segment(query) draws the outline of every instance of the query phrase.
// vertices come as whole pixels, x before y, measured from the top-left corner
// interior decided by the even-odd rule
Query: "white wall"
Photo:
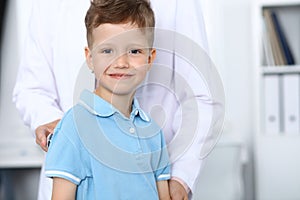
[[[0,167],[17,167],[21,166],[26,167],[39,166],[42,162],[42,153],[35,143],[33,131],[30,131],[29,128],[25,127],[13,102],[12,101],[12,93],[16,79],[21,51],[23,51],[24,38],[28,23],[31,7],[31,3],[29,0],[25,1],[21,0],[13,0],[8,1],[7,14],[4,29],[4,34],[1,52],[1,66],[0,109],[0,126],[1,130],[0,135],[1,138],[0,143]]]
[[[0,115],[1,129],[6,131],[0,132],[1,138],[5,138],[5,140],[13,140],[16,138],[25,138],[29,137],[32,138],[30,134],[28,134],[28,129],[24,129],[23,123],[19,116],[14,104],[12,102],[12,93],[15,82],[18,69],[18,65],[20,60],[20,53],[23,48],[24,38],[25,33],[28,23],[29,14],[31,9],[31,0],[9,0],[8,3],[6,19],[4,28],[2,49],[1,70],[1,99],[0,103],[1,109]],[[11,130],[15,130],[9,133],[7,133]]]
[[[31,153],[35,152],[34,140],[28,128],[25,127],[12,101],[12,93],[18,68],[18,64],[20,59],[20,51],[23,46],[24,34],[27,24],[32,0],[9,0],[8,2],[6,13],[7,13],[3,36],[3,40],[1,48],[1,65],[0,105],[0,160],[0,199],[13,199],[17,200],[26,199],[36,199],[37,195],[38,182],[39,178],[39,168],[22,169],[19,163],[28,163],[28,167],[32,164],[36,157],[31,157]],[[15,166],[15,168],[8,169],[9,166]],[[38,162],[35,162],[35,168]]]
[[[254,68],[252,59],[252,49],[251,40],[252,36],[251,11],[252,4],[251,0],[229,0],[225,1],[221,0],[201,0],[204,14],[204,18],[206,25],[211,57],[219,70],[224,85],[226,98],[226,120],[223,134],[233,134],[234,136],[243,140],[247,146],[248,154],[248,163],[245,169],[245,176],[246,198],[250,200],[254,200],[253,192],[254,189],[252,151],[252,141],[254,133],[254,112],[253,114],[254,104],[253,80]]]

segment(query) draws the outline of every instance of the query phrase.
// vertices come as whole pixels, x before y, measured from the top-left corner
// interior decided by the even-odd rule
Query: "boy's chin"
[[[136,88],[132,89],[117,88],[113,90],[112,93],[113,95],[120,96],[130,96],[134,95],[135,91]]]

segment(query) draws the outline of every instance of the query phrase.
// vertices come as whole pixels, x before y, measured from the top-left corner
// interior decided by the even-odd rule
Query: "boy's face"
[[[141,31],[137,26],[130,23],[124,24],[103,24],[93,30],[93,50],[86,48],[86,57],[88,65],[94,72],[98,82],[98,86],[95,92],[104,95],[108,94],[123,95],[132,95],[138,85],[142,82],[151,66],[156,54],[155,49],[151,49],[148,42],[147,34]]]

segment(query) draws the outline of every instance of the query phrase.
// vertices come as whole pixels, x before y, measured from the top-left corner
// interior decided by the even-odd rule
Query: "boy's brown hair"
[[[87,12],[85,19],[85,23],[87,32],[87,37],[88,45],[91,49],[93,39],[92,35],[93,29],[97,28],[100,25],[105,23],[116,24],[126,23],[131,22],[132,24],[136,24],[139,28],[153,28],[155,25],[155,20],[154,13],[150,5],[149,0],[91,0],[91,5]],[[154,34],[152,29],[151,37],[150,41],[152,46]]]

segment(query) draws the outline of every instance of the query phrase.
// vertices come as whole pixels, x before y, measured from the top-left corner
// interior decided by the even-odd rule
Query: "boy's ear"
[[[156,57],[156,49],[152,48],[150,51],[148,59],[149,69],[151,68],[154,61]]]
[[[84,50],[85,52],[86,62],[90,70],[94,71],[94,69],[92,59],[92,55],[90,49],[87,47],[86,46]]]

